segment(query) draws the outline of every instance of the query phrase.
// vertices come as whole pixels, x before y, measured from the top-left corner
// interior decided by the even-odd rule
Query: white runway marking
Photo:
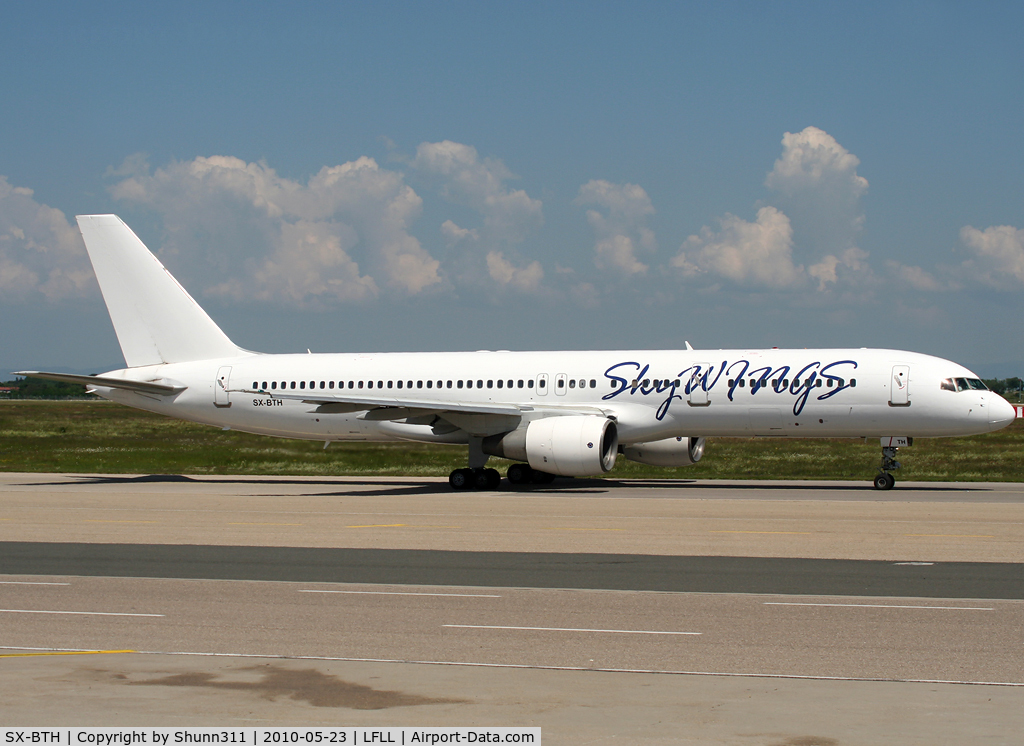
[[[916,605],[894,605],[872,604],[827,603],[808,603],[786,602],[763,602],[763,605],[796,606],[839,607],[866,608],[918,609],[949,610],[976,610],[991,611],[995,608],[987,607],[958,607],[938,606]]]
[[[0,581],[0,584],[25,585],[36,585],[59,586],[69,586],[71,583],[57,582],[51,582],[7,581]]]
[[[243,653],[179,651],[134,650],[133,653],[144,655],[191,656],[203,657],[282,660],[305,660],[374,663],[390,663],[535,670],[577,671],[623,673],[714,676],[749,678],[763,678],[809,680],[882,682],[971,685],[1015,687],[1024,687],[1024,681],[1002,681],[868,677],[819,676],[782,673],[625,668],[537,665],[459,661],[374,658],[331,656]],[[0,646],[0,650],[82,650],[55,648],[32,648]]]
[[[451,628],[488,629],[505,630],[546,631],[580,632],[601,633],[634,634],[663,635],[686,635],[695,636],[703,634],[698,632],[664,631],[626,630],[604,629],[564,628],[554,628],[519,626],[475,625],[447,624],[441,626]]]
[[[72,611],[52,610],[30,610],[8,609],[0,609],[0,613],[48,614],[61,615],[84,615],[107,616],[140,617],[164,617],[164,614],[128,613],[100,612]]]
[[[414,592],[394,592],[372,591],[325,590],[302,589],[298,592],[309,593],[340,594],[376,595],[428,596],[459,597],[501,598],[502,596],[494,594],[470,594],[448,593]]]

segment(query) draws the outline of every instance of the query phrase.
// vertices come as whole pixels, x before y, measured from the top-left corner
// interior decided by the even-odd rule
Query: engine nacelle
[[[705,437],[674,437],[656,441],[636,443],[622,447],[621,451],[625,458],[632,461],[654,466],[667,467],[677,467],[690,465],[699,461],[703,456],[705,444]]]
[[[585,476],[601,474],[613,468],[618,450],[617,428],[612,420],[601,416],[574,415],[546,417],[529,422],[527,426],[505,434],[484,438],[483,449],[485,453],[515,460],[527,461],[534,470],[564,476]]]

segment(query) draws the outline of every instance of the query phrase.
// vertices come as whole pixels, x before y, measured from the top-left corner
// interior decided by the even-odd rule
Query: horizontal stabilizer
[[[16,375],[77,384],[94,387],[113,388],[139,392],[140,393],[160,395],[171,395],[179,393],[188,387],[182,384],[161,379],[157,381],[137,381],[108,377],[32,371],[19,371],[12,375]]]

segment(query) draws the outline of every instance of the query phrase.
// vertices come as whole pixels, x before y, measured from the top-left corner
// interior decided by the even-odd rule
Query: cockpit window
[[[956,378],[954,379],[947,379],[942,382],[942,389],[949,390],[954,390],[950,385],[955,384],[955,391],[980,390],[989,390],[982,380],[975,378]]]
[[[955,392],[957,389],[953,379],[948,377],[941,382],[941,390],[946,390]]]

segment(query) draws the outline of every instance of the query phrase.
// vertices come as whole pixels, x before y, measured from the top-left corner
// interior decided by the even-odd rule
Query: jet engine
[[[584,476],[600,474],[613,468],[618,450],[617,427],[611,419],[595,415],[548,416],[529,422],[527,426],[510,432],[485,438],[483,442],[483,453],[526,462],[536,471],[563,476]]]
[[[699,461],[703,455],[705,444],[705,437],[675,437],[656,441],[636,443],[622,447],[621,451],[625,458],[632,461],[654,466],[667,467],[677,467],[690,465]]]

